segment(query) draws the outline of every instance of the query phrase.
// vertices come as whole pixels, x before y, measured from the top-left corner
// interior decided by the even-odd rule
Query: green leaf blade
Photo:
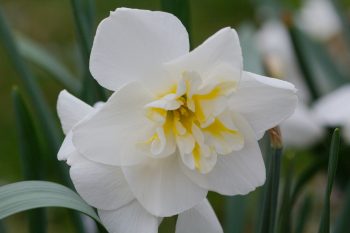
[[[276,223],[276,217],[278,198],[279,187],[280,169],[281,164],[282,148],[275,148],[270,161],[269,169],[266,182],[266,186],[264,192],[262,216],[260,216],[260,222],[259,233],[270,233],[274,232]]]
[[[326,190],[324,198],[324,206],[322,211],[321,220],[318,233],[329,233],[330,231],[330,199],[333,185],[337,169],[339,152],[340,138],[340,136],[339,129],[335,129],[333,133],[331,144],[329,160],[328,167],[328,178]]]
[[[20,158],[22,165],[22,169],[24,176],[24,180],[38,180],[43,178],[42,174],[45,166],[42,166],[42,151],[40,147],[35,128],[29,112],[17,88],[13,89],[12,94],[15,112],[16,123],[19,141],[20,154]],[[29,228],[31,233],[46,233],[47,223],[47,219],[45,211],[46,210],[40,209],[36,210],[32,210],[28,212],[29,224]]]
[[[295,231],[293,231],[297,233],[301,233],[305,232],[307,222],[311,216],[312,204],[312,197],[309,195],[307,195],[304,199],[298,212],[297,216]]]
[[[43,181],[24,181],[5,185],[0,187],[0,219],[3,219],[9,216],[20,212],[37,208],[48,207],[59,207],[66,208],[78,211],[89,216],[99,223],[101,222],[95,211],[80,198],[75,192],[64,186],[55,183]]]

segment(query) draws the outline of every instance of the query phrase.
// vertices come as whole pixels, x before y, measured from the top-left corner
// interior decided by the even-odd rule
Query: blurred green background
[[[82,73],[80,57],[71,3],[69,0],[1,0],[0,3],[3,13],[13,32],[24,36],[36,42],[57,58],[79,79]],[[191,0],[190,5],[191,40],[194,48],[218,30],[227,26],[237,28],[245,22],[253,22],[258,25],[262,20],[259,13],[264,6],[270,6],[274,1],[245,0]],[[0,185],[23,180],[17,140],[14,110],[12,104],[11,91],[13,86],[17,86],[24,91],[16,71],[9,60],[2,44],[0,44],[0,169]],[[161,10],[160,0],[98,0],[96,4],[96,25],[113,10],[118,7],[125,7],[155,10]],[[33,64],[28,63],[32,69],[55,117],[57,118],[55,107],[58,94],[63,88],[51,75]],[[49,209],[49,232],[74,232],[64,210],[54,210]],[[18,233],[27,232],[27,222],[23,213],[5,220],[9,233]],[[223,223],[225,199],[215,194],[210,194],[210,198],[218,215]],[[284,10],[294,11],[298,9],[303,2],[299,0],[275,1],[277,7],[284,6]],[[245,232],[252,232],[255,227],[254,216],[249,216],[246,223]],[[258,209],[258,203],[254,197],[258,194],[256,192],[246,197],[256,201],[248,202],[248,207],[254,211]],[[309,157],[295,161],[301,168],[308,163]],[[167,220],[167,224],[163,224],[162,231],[167,232],[167,225],[175,224],[173,220]],[[319,218],[319,208],[315,208],[315,219]],[[342,5],[346,7],[350,5],[348,1],[342,1]],[[323,182],[321,178],[313,182]],[[316,201],[321,198],[316,196]]]

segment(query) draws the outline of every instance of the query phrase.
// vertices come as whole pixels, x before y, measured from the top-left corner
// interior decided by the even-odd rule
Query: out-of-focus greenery
[[[71,0],[2,0],[0,4],[4,15],[12,30],[16,36],[36,43],[63,64],[65,76],[72,76],[80,83],[85,68],[82,61],[79,49],[72,8]],[[244,55],[249,55],[249,44],[253,42],[249,30],[253,22],[258,26],[261,22],[260,10],[266,6],[285,7],[285,10],[297,10],[302,1],[298,0],[262,0],[190,0],[190,22],[192,47],[195,47],[219,29],[226,26],[240,28],[243,51]],[[305,226],[302,218],[291,219],[290,215],[310,216],[310,222],[317,223],[307,227],[315,232],[320,221],[322,205],[313,205],[317,203],[322,203],[324,191],[316,193],[310,188],[306,188],[302,185],[310,180],[322,167],[326,171],[327,157],[321,158],[315,166],[314,151],[322,155],[328,155],[328,151],[331,140],[326,138],[324,143],[313,148],[313,152],[307,151],[285,151],[282,163],[280,192],[282,200],[286,201],[282,207],[288,209],[294,204],[298,207],[292,210],[302,214],[295,214],[291,211],[282,218],[280,213],[275,213],[280,224],[296,224],[301,229]],[[18,86],[19,90],[25,90],[19,79],[18,74],[11,63],[2,44],[0,44],[0,104],[1,108],[0,121],[0,185],[18,181],[24,180],[21,164],[18,138],[16,131],[15,111],[11,97],[12,86]],[[225,198],[213,193],[209,193],[209,198],[215,209],[220,220],[229,233],[250,232],[257,232],[259,225],[256,216],[262,213],[262,187],[255,192],[243,197]],[[27,62],[44,93],[45,99],[58,122],[55,109],[58,92],[64,88],[53,76],[52,70],[48,69],[44,70],[35,64]],[[96,2],[96,24],[108,15],[110,11],[118,7],[126,7],[156,10],[161,10],[161,0],[101,0]],[[49,209],[48,214],[48,232],[74,232],[74,229],[66,211]],[[9,218],[5,222],[10,233],[16,233],[27,232],[27,221],[24,214]],[[346,163],[340,163],[340,180],[344,185],[349,181]],[[169,232],[169,228],[173,227],[175,223],[175,218],[165,219],[166,223],[161,225],[160,232]],[[258,68],[263,73],[263,68],[252,63],[244,65],[251,71]],[[287,188],[291,180],[300,186],[302,190]],[[262,141],[262,152],[270,153],[267,141]],[[314,183],[325,181],[324,177],[320,176],[313,180]],[[350,1],[339,1],[342,6],[350,6]],[[31,105],[26,101],[30,114],[34,111]],[[345,154],[350,151],[341,149],[341,154]],[[240,26],[249,21],[246,28]],[[344,216],[338,221],[346,222]],[[59,179],[54,176],[49,178],[53,180]],[[299,54],[303,59],[306,54]],[[23,92],[25,101],[27,95]],[[241,211],[230,211],[234,209]]]

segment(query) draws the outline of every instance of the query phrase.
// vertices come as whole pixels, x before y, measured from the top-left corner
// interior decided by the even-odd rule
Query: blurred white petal
[[[301,10],[299,16],[299,26],[312,36],[317,39],[322,40],[327,40],[341,31],[341,25],[339,17],[336,12],[330,0],[306,0]]]
[[[313,145],[317,142],[323,137],[324,133],[322,125],[316,120],[309,109],[301,103],[299,103],[293,115],[289,118],[280,124],[282,135],[283,145],[287,147],[302,148],[306,148]]]

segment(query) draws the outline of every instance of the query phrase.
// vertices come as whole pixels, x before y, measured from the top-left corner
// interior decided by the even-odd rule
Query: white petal
[[[296,108],[297,102],[296,90],[292,84],[284,81],[266,77],[247,72],[243,72],[243,76],[236,93],[230,98],[230,107],[232,111],[242,114],[252,127],[256,134],[257,135],[261,134],[265,131],[277,125],[290,116]]]
[[[204,199],[207,193],[208,192],[195,184],[180,170],[178,163],[178,155],[174,155],[160,159],[154,159],[150,158],[146,161],[138,165],[123,167],[123,171],[133,193],[144,208],[148,210],[151,214],[162,217],[175,215],[194,206]]]
[[[229,195],[246,194],[253,190],[257,187],[262,185],[265,181],[265,168],[263,159],[254,133],[247,122],[242,117],[235,115],[234,120],[240,132],[243,134],[245,142],[243,149],[239,151],[236,151],[229,155],[218,156],[216,164],[212,171],[207,174],[201,174],[197,172],[189,170],[186,166],[181,166],[184,172],[196,183],[202,187],[206,188],[210,191],[214,191],[224,195]]]
[[[332,4],[330,0],[307,0],[304,5],[300,12],[299,17],[299,24],[301,28],[302,28],[311,35],[316,38],[321,40],[325,40],[329,39],[333,36],[341,31],[341,23],[338,15]]]
[[[154,158],[161,158],[166,157],[174,153],[176,149],[176,146],[174,137],[172,133],[173,132],[166,132],[163,127],[159,127],[156,129],[156,133],[157,137],[152,141],[151,146],[151,152],[150,156]]]
[[[307,108],[300,101],[295,112],[290,118],[281,123],[281,128],[283,143],[283,145],[289,147],[304,148],[312,145],[318,141],[322,138],[324,132],[322,127],[320,123],[316,120]]]
[[[70,155],[76,151],[75,147],[72,141],[72,135],[73,137],[72,131],[69,131],[64,140],[58,152],[57,156],[58,160],[62,161],[66,161],[70,156]]]
[[[223,230],[219,222],[215,213],[207,199],[205,199],[199,204],[191,209],[179,214],[176,225],[176,233],[223,233]]]
[[[137,144],[141,142],[141,135],[147,131],[149,122],[145,116],[145,110],[143,106],[150,101],[150,96],[139,83],[129,83],[113,94],[105,104],[94,114],[80,122],[73,130],[73,142],[79,152],[91,160],[109,165],[119,165],[123,164],[136,163],[140,161],[144,158],[142,150],[137,147]]]
[[[329,126],[336,126],[343,125],[349,119],[350,115],[350,109],[348,106],[350,102],[350,85],[346,85],[327,95],[322,98],[315,103],[314,107],[313,112],[318,120],[322,123]]]
[[[180,155],[183,162],[183,163],[191,169],[195,169],[195,164],[192,152],[195,146],[195,142],[194,137],[189,133],[184,134],[186,135],[180,135],[176,137],[176,140]]]
[[[99,209],[110,210],[118,209],[122,206],[127,204],[132,201],[134,197],[124,177],[124,175],[120,167],[104,165],[90,161],[81,156],[71,161],[70,175],[73,183],[77,191],[87,203]]]
[[[66,135],[73,127],[76,124],[81,120],[89,113],[93,110],[93,108],[79,99],[69,93],[65,90],[64,90],[62,91],[61,91],[58,97],[57,104],[57,109],[58,115],[60,119],[63,130],[63,131]]]
[[[153,11],[120,8],[115,11],[107,18],[100,23],[97,30],[92,49],[90,61],[90,70],[96,80],[107,89],[114,90],[118,89],[127,82],[138,80],[151,87],[157,85],[166,79],[163,75],[161,68],[161,64],[189,52],[189,48],[188,35],[185,28],[177,18],[169,13]]]
[[[219,31],[206,40],[206,41],[188,54],[166,64],[166,67],[173,72],[178,72],[179,77],[185,71],[193,71],[199,74],[203,78],[212,78],[213,72],[218,76],[218,69],[224,67],[223,74],[221,75],[229,75],[232,80],[239,81],[243,67],[242,62],[242,54],[238,36],[235,30],[230,28],[224,28]]]
[[[158,226],[160,221],[159,218],[149,214],[136,200],[126,205],[121,208],[117,210],[112,211],[102,210],[97,210],[102,222],[109,232],[114,233],[158,233]]]

